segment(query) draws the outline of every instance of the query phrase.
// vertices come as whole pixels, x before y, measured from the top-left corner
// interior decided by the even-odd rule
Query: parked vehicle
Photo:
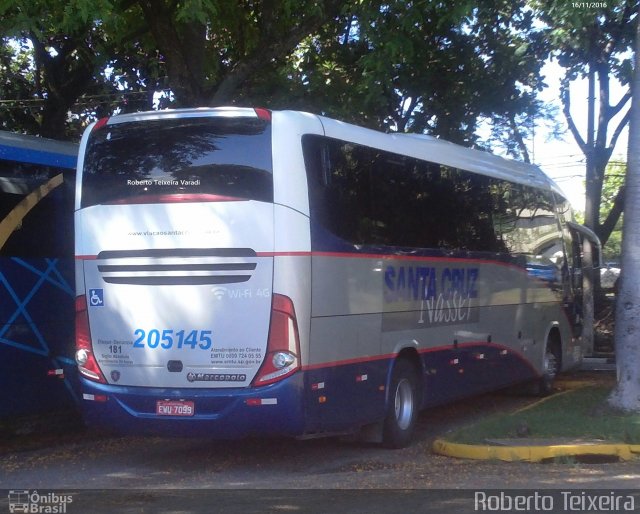
[[[201,434],[229,438],[255,434],[306,437],[356,431],[364,427],[393,448],[409,443],[419,408],[533,379],[546,391],[559,371],[578,365],[582,359],[580,243],[588,234],[572,222],[570,207],[558,187],[535,166],[513,162],[432,138],[384,134],[307,113],[253,109],[221,108],[137,113],[103,119],[86,130],[81,145],[76,203],[77,315],[76,356],[82,379],[85,418],[91,423],[137,433]]]

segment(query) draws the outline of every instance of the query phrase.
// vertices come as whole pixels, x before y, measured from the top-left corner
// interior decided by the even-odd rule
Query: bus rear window
[[[90,135],[85,154],[83,174],[81,207],[112,203],[144,203],[147,197],[150,203],[166,195],[210,195],[268,202],[273,202],[273,191],[270,124],[266,120],[239,117],[233,118],[203,117],[199,118],[176,118],[119,123],[105,126]]]

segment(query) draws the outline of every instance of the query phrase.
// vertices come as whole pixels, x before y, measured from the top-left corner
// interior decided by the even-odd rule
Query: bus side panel
[[[305,164],[300,140],[304,134],[323,134],[323,128],[317,116],[306,113],[282,111],[272,113],[272,146],[274,197],[274,265],[273,292],[287,296],[293,301],[297,319],[300,345],[300,361],[304,369],[308,365],[311,345],[311,290],[312,286],[310,225],[309,216],[309,196]],[[305,374],[303,382],[304,386],[299,392],[299,400],[305,407],[305,432],[314,431],[317,424],[311,419],[313,415],[305,405],[312,392]]]
[[[276,204],[274,212],[275,242],[273,288],[273,292],[287,296],[292,300],[295,308],[302,353],[301,360],[303,366],[307,362],[308,354],[311,308],[311,267],[309,225],[309,218],[293,210]]]
[[[385,279],[382,353],[397,353],[402,348],[416,343],[422,356],[425,375],[425,404],[435,404],[532,379],[540,374],[545,343],[550,326],[558,325],[558,320],[564,318],[557,296],[545,282],[529,276],[524,268],[505,263],[464,259],[426,259],[417,261],[397,260],[387,264]]]
[[[416,348],[422,357],[425,380],[424,404],[437,404],[535,378],[539,374],[547,326],[560,314],[555,296],[544,282],[529,277],[525,269],[511,264],[470,259],[447,259],[432,257],[411,260],[394,256],[317,252],[313,258],[313,311],[308,380],[313,393],[308,407],[314,426],[336,430],[349,425],[365,424],[382,418],[385,411],[384,389],[393,360],[404,348]]]
[[[310,339],[311,311],[311,264],[309,236],[309,219],[298,212],[276,204],[275,209],[275,255],[274,259],[273,288],[274,293],[284,295],[291,299],[295,309],[300,347],[299,360],[303,367],[308,360]],[[305,398],[308,393],[306,379],[299,373],[293,376],[300,379],[295,381],[296,387],[295,401],[300,417],[297,421],[299,425],[304,426],[300,433],[307,432],[309,423],[305,405]]]
[[[369,360],[362,360],[351,363],[329,364],[316,368],[307,369],[305,373],[306,394],[307,432],[348,432],[382,419],[385,413],[386,377],[393,360],[388,357]]]
[[[283,111],[285,112],[273,112],[272,133],[272,149],[274,192],[274,203],[286,206],[309,217],[309,199],[305,166],[301,145],[301,139],[303,134],[323,134],[323,128],[317,116],[305,113]],[[279,250],[292,251],[292,247]]]
[[[390,360],[381,355],[380,348],[381,320],[382,260],[374,259],[346,256],[315,255],[312,260],[313,274],[311,341],[308,379],[312,394],[309,404],[310,417],[325,430],[339,430],[376,421],[384,415],[385,387]]]

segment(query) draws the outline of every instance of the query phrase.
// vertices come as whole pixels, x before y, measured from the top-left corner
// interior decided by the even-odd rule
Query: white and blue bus
[[[560,189],[537,168],[428,137],[381,133],[307,113],[258,109],[216,108],[137,113],[103,119],[88,128],[81,142],[75,208],[76,252],[76,358],[81,376],[86,421],[130,432],[237,438],[250,435],[319,436],[363,429],[393,448],[409,444],[419,408],[531,380],[547,391],[557,372],[579,365],[582,355],[580,243],[586,233],[571,221],[571,211]]]

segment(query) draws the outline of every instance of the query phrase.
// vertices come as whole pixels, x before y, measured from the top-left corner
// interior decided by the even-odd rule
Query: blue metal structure
[[[16,417],[75,409],[78,399],[74,382],[76,378],[73,341],[74,322],[73,249],[73,196],[78,145],[5,132],[0,132],[0,421]]]

